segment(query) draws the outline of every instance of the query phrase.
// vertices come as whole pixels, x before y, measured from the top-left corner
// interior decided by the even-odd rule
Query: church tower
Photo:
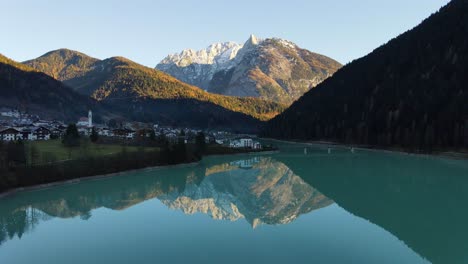
[[[92,123],[93,125],[92,120],[92,112],[93,111],[89,110],[88,115],[88,127],[92,127]]]

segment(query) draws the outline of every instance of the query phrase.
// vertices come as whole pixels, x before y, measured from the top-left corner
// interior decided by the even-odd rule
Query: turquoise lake
[[[356,150],[353,154],[349,149],[333,147],[328,154],[328,147],[281,143],[279,153],[271,154],[213,157],[205,158],[199,165],[132,172],[119,176],[18,193],[0,200],[0,264],[41,263],[316,263],[468,263],[468,161],[363,150]]]

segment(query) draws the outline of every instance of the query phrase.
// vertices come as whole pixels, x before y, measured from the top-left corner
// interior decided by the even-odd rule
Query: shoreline
[[[468,160],[468,153],[451,151],[429,153],[425,153],[407,152],[402,150],[394,149],[382,148],[375,146],[350,145],[345,145],[347,144],[333,142],[323,141],[305,141],[285,140],[270,138],[262,138],[260,139],[279,142],[293,144],[332,146],[343,148],[353,148],[357,150],[362,150],[378,152],[389,153],[410,155],[414,156],[427,157],[437,157],[453,159],[458,160]]]
[[[16,188],[0,193],[0,200],[18,193],[23,192],[27,192],[46,189],[62,185],[69,185],[76,184],[81,182],[105,179],[120,176],[124,174],[131,173],[150,171],[152,171],[160,169],[184,167],[192,167],[196,166],[200,164],[200,162],[194,162],[190,163],[185,163],[173,165],[165,165],[155,166],[138,169],[129,170],[106,174],[90,176],[60,181],[29,186]]]
[[[18,187],[4,192],[0,192],[0,200],[16,194],[22,192],[28,192],[50,188],[63,185],[65,186],[80,183],[80,182],[98,180],[110,178],[120,176],[124,174],[158,170],[161,169],[191,167],[198,166],[204,157],[210,157],[233,156],[245,155],[264,154],[273,154],[279,152],[279,150],[274,151],[264,151],[250,152],[226,154],[219,154],[207,155],[203,157],[200,161],[189,163],[184,163],[172,165],[165,165],[153,166],[144,168],[128,170],[107,174],[96,175],[77,178],[47,183],[29,186],[22,187]]]
[[[280,152],[280,150],[269,150],[267,151],[246,152],[242,153],[220,154],[210,154],[203,157],[218,157],[233,156],[250,155],[262,154],[267,155],[275,154]]]

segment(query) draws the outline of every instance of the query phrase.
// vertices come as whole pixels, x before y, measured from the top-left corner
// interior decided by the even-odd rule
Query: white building
[[[79,127],[87,127],[89,123],[88,118],[84,117],[81,117],[77,123],[75,124]]]
[[[7,141],[25,140],[29,141],[44,140],[50,140],[51,132],[50,130],[44,127],[22,127],[24,128],[16,127],[10,127],[6,128],[0,129],[0,140]]]
[[[244,148],[257,149],[261,149],[261,144],[258,142],[250,138],[238,138],[240,139],[231,140],[230,144],[229,144],[231,148]]]
[[[0,136],[1,140],[6,141],[13,141],[22,139],[22,135],[20,131],[14,128],[5,128],[2,130],[0,130]]]
[[[101,128],[103,129],[98,129],[98,134],[101,136],[110,137],[114,136],[114,135],[111,129],[107,128]]]
[[[253,140],[249,138],[239,138],[241,139],[232,140],[230,143],[230,147],[235,148],[252,148],[253,146]]]
[[[36,127],[31,130],[32,137],[31,135],[30,139],[31,138],[30,140],[50,140],[51,132],[49,129],[42,127]]]
[[[79,127],[86,127],[91,128],[93,125],[92,116],[92,112],[93,111],[89,110],[88,115],[88,117],[81,117],[77,123],[75,124]]]
[[[241,138],[240,141],[241,146],[245,148],[253,148],[254,144],[253,140],[249,138]]]

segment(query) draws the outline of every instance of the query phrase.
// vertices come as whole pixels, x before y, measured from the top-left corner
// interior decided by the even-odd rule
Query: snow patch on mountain
[[[184,80],[190,83],[205,89],[208,89],[209,83],[216,72],[229,70],[237,64],[242,58],[244,54],[254,46],[258,45],[262,40],[253,35],[248,40],[244,45],[233,42],[215,43],[204,49],[196,51],[197,50],[189,49],[183,50],[182,52],[169,55],[160,62],[156,67],[156,69],[166,72],[179,79]]]
[[[169,65],[174,64],[180,67],[186,67],[193,64],[210,65],[222,65],[236,57],[237,53],[243,46],[233,42],[226,42],[224,43],[216,43],[209,46],[208,48],[196,51],[192,49],[186,49],[179,53],[172,54],[163,59],[158,66],[160,67],[164,67],[164,65]]]
[[[197,51],[191,49],[185,50],[180,53],[169,55],[157,65],[156,69],[163,71],[184,82],[203,88],[209,92],[231,96],[250,97],[259,97],[263,99],[286,104],[291,104],[305,93],[333,74],[341,65],[337,62],[327,57],[302,49],[292,42],[281,38],[274,38],[260,39],[252,34],[243,45],[232,42],[216,43],[205,49]]]

